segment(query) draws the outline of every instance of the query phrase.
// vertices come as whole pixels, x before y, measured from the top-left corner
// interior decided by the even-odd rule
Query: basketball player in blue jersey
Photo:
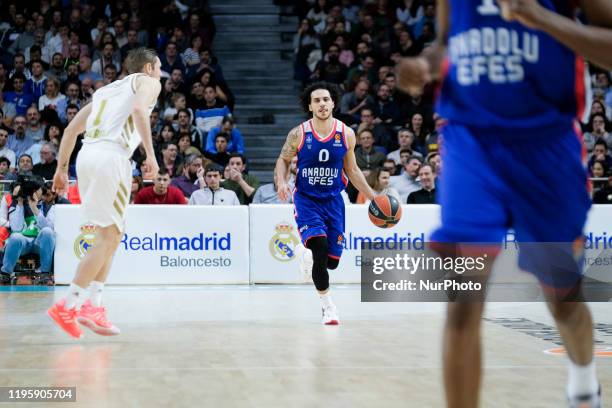
[[[575,121],[583,107],[584,89],[584,65],[580,56],[608,69],[612,68],[612,30],[603,27],[612,27],[612,2],[608,0],[579,0],[591,27],[574,21],[574,0],[438,0],[438,39],[421,57],[401,60],[398,69],[398,85],[406,91],[417,95],[431,79],[442,79],[437,111],[449,121],[443,132],[444,176],[441,180],[440,194],[442,226],[432,235],[432,241],[440,243],[500,243],[508,228],[513,228],[518,241],[524,243],[558,243],[572,264],[569,272],[546,262],[538,264],[536,255],[549,261],[545,244],[537,252],[521,249],[519,263],[523,269],[535,274],[541,282],[569,357],[567,395],[570,408],[601,408],[601,393],[593,359],[593,324],[589,309],[582,302],[562,302],[563,295],[580,288],[580,257],[583,229],[590,203],[579,135],[574,130]],[[444,340],[444,377],[448,407],[478,407],[481,368],[480,323],[483,310],[483,303],[451,303],[448,308]]]
[[[342,252],[344,240],[345,216],[344,202],[341,194],[349,181],[371,201],[375,195],[356,163],[354,152],[356,140],[353,130],[333,117],[333,112],[338,100],[338,92],[334,85],[322,82],[313,84],[304,90],[301,99],[302,106],[306,112],[312,113],[312,118],[290,131],[276,164],[275,175],[278,185],[278,195],[281,200],[287,201],[291,193],[287,180],[292,159],[297,156],[297,171],[293,196],[296,221],[305,253],[298,253],[301,263],[309,263],[304,258],[312,256],[311,267],[312,279],[322,301],[322,322],[326,325],[337,325],[339,321],[337,310],[331,299],[328,269],[337,269]]]

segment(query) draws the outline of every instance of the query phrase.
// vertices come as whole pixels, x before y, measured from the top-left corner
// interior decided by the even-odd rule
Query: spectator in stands
[[[63,131],[61,124],[57,123],[51,123],[45,128],[45,132],[43,138],[44,141],[50,142],[56,146],[56,148],[59,148]]]
[[[21,53],[16,53],[13,58],[13,68],[9,74],[9,78],[11,78],[17,74],[23,74],[25,78],[23,82],[31,78],[31,74],[30,70],[26,68],[25,61],[25,56]]]
[[[24,52],[26,48],[27,48],[34,44],[34,34],[35,26],[34,21],[29,17],[25,22],[22,32],[18,36],[8,49],[10,53]],[[9,33],[9,38],[11,36]]]
[[[210,68],[205,68],[201,70],[195,75],[199,78],[199,81],[202,85],[204,90],[208,86],[214,87],[216,92],[217,98],[219,102],[228,105],[232,110],[233,104],[233,95],[225,83],[217,80],[213,72]]]
[[[345,34],[335,34],[333,42],[340,50],[339,61],[343,64],[348,68],[353,62],[355,57],[353,51],[349,47],[347,38]],[[342,21],[337,23],[338,24],[343,25]]]
[[[104,67],[103,74],[103,85],[107,85],[113,82],[117,79],[118,75],[118,71],[116,67],[113,65],[108,65]]]
[[[134,204],[186,204],[186,200],[181,190],[173,186],[170,186],[170,175],[166,169],[160,168],[160,169],[154,180],[154,185],[152,186],[146,187],[139,191],[134,201]]]
[[[208,152],[213,154],[218,153],[216,146],[217,141],[216,138],[217,134],[224,133],[229,136],[226,152],[244,154],[244,139],[240,131],[236,128],[234,119],[230,116],[227,116],[223,118],[220,126],[211,129],[207,135],[205,150]]]
[[[606,186],[600,189],[594,194],[593,199],[593,204],[612,204],[612,173],[608,173],[608,182]]]
[[[363,171],[367,170],[369,171],[381,167],[385,159],[385,155],[374,148],[374,134],[369,130],[364,128],[358,135],[359,141],[359,145],[355,147],[355,156],[358,167]]]
[[[304,83],[310,76],[311,72],[308,66],[308,59],[310,54],[314,49],[319,50],[321,46],[319,39],[311,23],[308,19],[303,19],[301,22],[297,32],[293,38],[293,48],[295,56],[294,75],[294,79]]]
[[[193,154],[186,157],[183,163],[182,175],[172,179],[171,185],[181,190],[184,196],[188,199],[192,193],[200,188],[199,180],[204,174],[202,158],[195,154]]]
[[[121,63],[115,57],[115,53],[116,49],[113,42],[106,42],[103,46],[102,51],[99,58],[94,60],[92,64],[91,71],[100,75],[104,75],[104,70],[107,66],[111,65],[115,67],[116,71],[119,71],[121,67]]]
[[[604,113],[596,113],[591,115],[590,122],[588,126],[589,131],[583,134],[585,145],[588,151],[592,151],[597,140],[603,140],[608,144],[608,148],[612,148],[612,135],[605,130],[609,127],[608,121]]]
[[[612,168],[612,157],[608,153],[608,146],[604,140],[596,140],[594,147],[593,152],[590,159],[589,158],[588,169],[592,168],[594,161],[600,161],[604,162],[607,168]]]
[[[400,151],[408,149],[412,153],[410,154],[418,157],[422,157],[421,153],[412,150],[412,144],[414,140],[414,135],[409,129],[405,128],[401,128],[397,133],[397,139],[399,148],[387,154],[387,158],[394,160],[395,164],[400,165],[401,164],[400,155]]]
[[[179,109],[177,115],[177,123],[173,125],[174,129],[179,134],[189,134],[191,139],[191,144],[198,147],[202,146],[202,136],[201,132],[197,127],[193,125],[191,120],[192,116],[188,109]]]
[[[222,182],[222,186],[227,189],[235,192],[241,204],[249,204],[256,190],[259,186],[259,181],[256,176],[245,173],[246,167],[246,162],[244,156],[238,153],[232,153],[228,162],[229,170],[229,178]]]
[[[11,167],[11,163],[9,159],[3,156],[0,156],[0,180],[4,180],[9,173],[10,175]]]
[[[120,47],[120,51],[122,62],[126,58],[129,51],[137,48],[143,45],[139,43],[138,36],[138,32],[132,28],[127,31],[127,43]]]
[[[21,73],[15,73],[11,78],[12,85],[13,91],[5,92],[4,96],[4,100],[15,105],[17,115],[25,115],[27,110],[34,102],[34,97],[30,94],[25,92],[24,88],[26,80],[26,76]]]
[[[409,194],[407,198],[407,204],[433,204],[437,203],[436,198],[435,180],[436,176],[434,168],[429,164],[423,164],[418,171],[419,182],[422,188]]]
[[[40,123],[40,114],[38,110],[35,106],[31,106],[27,111],[27,120],[28,124],[26,128],[26,137],[31,138],[35,143],[43,139],[45,127]]]
[[[130,197],[129,204],[133,204],[136,197],[139,192],[144,186],[143,179],[141,176],[135,175],[132,178]]]
[[[400,108],[395,101],[391,100],[391,89],[384,83],[379,85],[377,93],[377,97],[372,107],[373,113],[375,118],[373,123],[382,123],[389,126],[394,126],[400,124],[400,117],[401,113]]]
[[[174,176],[178,166],[180,163],[177,161],[178,149],[177,145],[173,142],[169,142],[162,145],[161,150],[162,159],[161,162],[161,166],[165,168],[170,177]]]
[[[30,79],[25,82],[24,91],[32,95],[34,99],[34,103],[37,103],[39,98],[45,93],[47,78],[44,73],[44,69],[41,61],[32,61],[31,65],[31,69],[32,75]]]
[[[220,125],[224,117],[229,116],[231,113],[228,107],[221,102],[217,100],[217,96],[215,88],[211,86],[207,86],[204,90],[204,98],[206,103],[205,108],[196,110],[195,115],[196,126],[204,133],[207,134],[211,129]]]
[[[442,167],[443,169],[441,155],[437,152],[431,152],[427,157],[426,162],[431,165],[436,176],[436,180],[435,178],[436,184],[442,174]]]
[[[397,165],[393,159],[391,159],[387,158],[383,163],[382,169],[386,170],[389,174],[391,176],[397,175],[396,174]]]
[[[376,168],[371,171],[366,178],[367,182],[377,195],[381,195],[386,194],[395,197],[399,202],[400,196],[396,190],[389,186],[390,182],[390,175],[389,171],[383,168]],[[364,204],[369,203],[364,194],[360,191],[358,195],[357,194],[356,204]]]
[[[226,132],[216,133],[215,140],[215,147],[216,153],[212,153],[208,151],[204,151],[204,156],[223,168],[228,165],[231,154],[227,151],[229,140],[229,136]]]
[[[360,113],[362,109],[371,107],[374,103],[374,99],[369,94],[370,85],[368,80],[362,80],[357,83],[353,92],[345,93],[341,99],[340,108],[341,113],[352,117],[352,122],[347,124],[357,123],[361,121]]]
[[[179,110],[185,109],[189,112],[186,106],[186,98],[181,92],[175,92],[171,94],[170,100],[170,104],[163,112],[163,118],[164,122],[169,123],[173,122]]]
[[[66,80],[67,76],[65,71],[63,55],[59,52],[55,52],[52,56],[51,65],[49,69],[45,74],[48,78],[53,76],[62,82]]]
[[[348,70],[346,66],[339,61],[340,54],[340,50],[338,46],[332,43],[329,47],[323,60],[319,61],[311,77],[311,81],[324,81],[341,85],[346,79]]]
[[[67,120],[66,116],[67,106],[76,106],[78,110],[81,108],[82,104],[79,93],[80,91],[78,82],[67,82],[65,86],[66,98],[58,102],[57,107],[57,112],[60,119],[65,124]]]
[[[174,127],[170,124],[166,124],[162,126],[160,133],[160,138],[159,142],[162,143],[159,145],[160,149],[160,154],[161,152],[161,144],[170,143],[175,143],[178,137],[178,133],[175,131]]]
[[[408,127],[411,130],[415,137],[415,139],[412,145],[413,150],[419,151],[423,157],[428,154],[427,141],[428,133],[424,126],[424,119],[422,114],[418,113],[414,113],[411,119],[410,123]]]
[[[46,83],[45,94],[40,97],[38,104],[38,108],[41,112],[47,106],[57,111],[57,105],[61,100],[65,99],[65,95],[60,93],[60,81],[55,77],[49,77]]]
[[[10,164],[16,163],[16,155],[14,151],[8,147],[9,134],[7,128],[0,127],[0,157],[6,158]],[[12,170],[12,166],[10,169]]]
[[[181,55],[184,64],[187,70],[189,71],[200,65],[200,52],[203,46],[202,37],[196,34],[191,37],[190,43],[190,47],[186,48],[184,52]]]
[[[200,109],[206,109],[206,101],[204,97],[204,87],[200,81],[192,83],[190,93],[188,99],[188,106],[195,110]]]
[[[604,161],[599,161],[595,160],[589,170],[590,175],[594,178],[604,178],[608,172],[608,169]],[[592,182],[593,189],[593,193],[600,189],[605,187],[607,183],[607,180],[603,182],[596,180]]]
[[[176,43],[172,42],[168,42],[165,47],[165,53],[160,56],[161,65],[161,69],[169,74],[172,72],[172,69],[177,68],[181,70],[181,72],[185,72],[185,67],[178,53],[178,48]]]
[[[417,183],[416,179],[418,175],[418,170],[422,164],[420,158],[413,156],[408,159],[404,165],[404,171],[400,174],[396,176],[392,176],[390,179],[390,186],[394,188],[400,195],[400,202],[405,203],[409,194],[414,191],[420,190],[422,187]]]
[[[204,174],[206,186],[198,190],[193,192],[189,200],[189,205],[240,205],[241,203],[234,191],[225,188],[220,185],[221,175],[222,169],[216,165],[213,164],[206,166]]]
[[[56,156],[57,152],[56,148],[54,144],[47,141],[42,147],[40,151],[40,162],[34,165],[32,170],[33,174],[43,177],[46,180],[52,180],[55,173],[57,167],[57,163]]]
[[[422,1],[418,0],[403,0],[400,5],[396,9],[396,16],[398,21],[407,26],[411,28],[424,17],[424,10],[422,5]]]
[[[12,125],[12,122],[17,113],[15,104],[5,101],[3,94],[0,87],[0,117],[1,115],[0,123],[0,127],[4,126],[9,127]]]
[[[274,182],[260,186],[255,193],[252,202],[254,204],[275,204],[292,203],[292,196],[290,195],[288,201],[281,201],[278,196],[277,186],[276,179],[276,174],[274,174]]]
[[[14,269],[20,256],[33,252],[40,255],[40,266],[37,270],[38,273],[50,273],[52,265],[55,243],[54,221],[55,217],[55,207],[53,206],[47,211],[46,216],[39,208],[39,203],[43,196],[41,187],[30,196],[24,197],[18,196],[18,191],[13,193],[12,200],[8,213],[9,223],[11,234],[6,242],[1,272],[5,275],[14,275]]]
[[[15,152],[16,156],[19,157],[35,142],[27,136],[26,131],[26,116],[19,115],[14,118],[13,125],[14,134],[9,135],[8,144],[8,148]]]

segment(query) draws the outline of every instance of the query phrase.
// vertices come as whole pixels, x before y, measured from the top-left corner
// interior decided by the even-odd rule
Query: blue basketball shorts
[[[542,283],[556,287],[571,286],[582,272],[577,247],[582,239],[584,226],[591,201],[587,189],[587,175],[582,157],[582,145],[575,130],[570,126],[548,131],[539,131],[527,136],[522,130],[520,137],[513,137],[507,129],[501,134],[493,130],[476,129],[450,122],[443,130],[442,167],[438,196],[441,207],[441,227],[432,234],[432,242],[500,244],[509,229],[513,229],[519,245],[519,266],[524,270],[534,273]],[[566,255],[563,265],[554,266],[561,253]]]
[[[328,242],[328,256],[332,258],[339,259],[342,253],[344,245],[345,215],[345,206],[341,194],[328,198],[324,199],[312,197],[299,192],[295,192],[294,197],[294,214],[301,240],[305,247],[308,239],[318,236],[323,236],[327,238]]]

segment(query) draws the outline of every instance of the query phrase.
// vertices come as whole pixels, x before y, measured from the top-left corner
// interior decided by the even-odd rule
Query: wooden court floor
[[[0,386],[77,386],[77,403],[0,405],[4,406],[123,407],[443,407],[441,378],[440,339],[445,306],[441,304],[415,303],[364,304],[360,302],[360,287],[349,285],[333,287],[333,298],[340,312],[340,327],[325,327],[320,324],[319,301],[309,286],[264,286],[108,287],[105,298],[111,320],[124,331],[119,337],[107,338],[88,332],[83,340],[75,341],[53,326],[44,312],[54,298],[63,294],[65,286],[47,291],[0,291]],[[485,341],[483,407],[549,408],[565,406],[565,358],[558,348],[558,337],[543,303],[491,303],[487,307],[484,329]],[[612,304],[592,304],[599,352],[597,363],[604,394],[612,393],[612,356],[612,324]]]

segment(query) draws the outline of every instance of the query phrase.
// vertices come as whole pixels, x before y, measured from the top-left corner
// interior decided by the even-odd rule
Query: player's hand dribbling
[[[538,28],[540,24],[539,22],[542,16],[543,7],[539,4],[537,0],[497,0],[500,6],[502,18],[507,21],[517,21],[530,28]]]
[[[54,175],[53,180],[52,191],[56,193],[61,196],[67,193],[69,181],[68,180],[68,173],[58,169]]]
[[[413,96],[418,96],[422,94],[425,85],[431,81],[431,72],[429,63],[424,57],[418,57],[416,58],[404,58],[399,62],[397,70],[398,79],[397,84],[401,90]]]

